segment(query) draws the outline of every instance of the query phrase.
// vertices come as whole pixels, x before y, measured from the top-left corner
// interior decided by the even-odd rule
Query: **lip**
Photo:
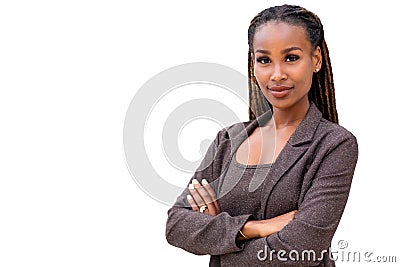
[[[293,87],[285,86],[271,86],[273,87],[268,87],[268,91],[269,89],[271,93],[274,97],[280,98],[284,97],[289,94]]]

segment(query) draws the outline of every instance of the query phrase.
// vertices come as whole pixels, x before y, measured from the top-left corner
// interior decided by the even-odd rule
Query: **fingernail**
[[[194,185],[192,184],[193,183],[189,184],[189,189],[193,190],[194,189]]]
[[[187,195],[187,199],[190,200],[192,200],[192,196],[191,195]]]
[[[194,184],[199,184],[199,183],[197,179],[193,179],[192,182]]]
[[[208,183],[206,179],[202,179],[201,183],[204,185],[207,185]]]

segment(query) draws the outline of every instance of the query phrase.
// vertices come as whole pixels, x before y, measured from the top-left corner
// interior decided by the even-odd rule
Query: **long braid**
[[[256,89],[259,88],[258,84],[253,73],[253,62],[251,53],[249,53],[248,56],[248,66],[249,64],[248,73],[248,85],[250,89],[249,92],[250,107],[249,108],[249,119],[253,119],[257,118],[255,114],[261,114],[268,110],[269,108],[268,103],[266,99],[260,90]]]
[[[255,16],[251,22],[248,31],[248,42],[249,46],[248,57],[249,109],[249,119],[252,120],[268,110],[270,105],[262,93],[256,80],[254,74],[253,43],[254,35],[258,28],[270,21],[284,22],[293,25],[303,27],[308,34],[309,39],[314,49],[320,46],[322,58],[322,65],[320,71],[313,74],[312,83],[308,96],[310,101],[314,102],[325,118],[330,121],[338,123],[338,116],[336,108],[335,92],[334,88],[333,75],[329,55],[329,51],[324,38],[323,26],[319,18],[313,13],[301,7],[292,5],[283,5],[266,9]]]

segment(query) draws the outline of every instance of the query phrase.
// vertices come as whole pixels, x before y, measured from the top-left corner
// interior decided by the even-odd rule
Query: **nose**
[[[271,73],[270,80],[273,81],[277,81],[286,80],[287,78],[287,76],[284,70],[280,64],[275,64],[273,68],[272,75]]]

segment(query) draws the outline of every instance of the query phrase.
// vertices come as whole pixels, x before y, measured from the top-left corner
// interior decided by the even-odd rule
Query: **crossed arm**
[[[242,241],[248,239],[266,237],[282,230],[288,223],[292,221],[297,210],[292,211],[273,218],[264,220],[250,220],[245,223],[238,233],[237,238],[238,241]],[[206,179],[202,179],[201,184],[197,179],[193,179],[189,186],[189,190],[190,194],[187,195],[187,199],[193,211],[201,212],[203,206],[204,211],[202,212],[213,216],[220,214],[220,210],[215,192],[208,183]]]

